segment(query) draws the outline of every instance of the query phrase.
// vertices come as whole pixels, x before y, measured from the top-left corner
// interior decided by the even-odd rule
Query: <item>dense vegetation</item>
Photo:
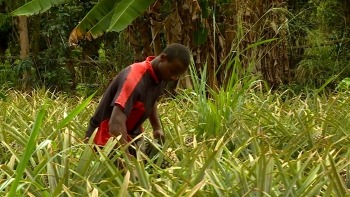
[[[312,89],[320,87],[333,77],[327,87],[334,89],[339,82],[349,76],[349,59],[348,61],[350,8],[348,1],[342,0],[332,1],[316,0],[306,1],[302,0],[294,1],[281,0],[259,1],[229,1],[225,0],[211,1],[205,0],[191,1],[183,0],[179,1],[165,0],[151,1],[133,0],[134,5],[140,2],[154,3],[128,26],[115,24],[119,29],[126,27],[123,31],[107,31],[109,22],[100,19],[105,14],[109,14],[107,19],[112,20],[110,15],[119,5],[112,0],[104,0],[97,3],[84,0],[56,0],[51,2],[65,2],[49,8],[51,3],[45,5],[46,11],[35,15],[31,15],[26,19],[10,16],[20,12],[16,9],[25,3],[21,0],[12,1],[0,0],[0,67],[1,83],[3,88],[29,89],[39,87],[44,87],[60,91],[73,92],[83,96],[87,96],[99,87],[106,87],[119,70],[135,61],[140,61],[149,55],[157,55],[166,44],[174,42],[183,43],[192,50],[197,72],[202,70],[207,62],[208,86],[213,89],[226,86],[228,77],[234,72],[241,77],[247,72],[266,81],[270,88],[277,89],[292,88],[299,92],[306,86]],[[191,83],[185,78],[173,85],[183,88],[191,88]],[[235,59],[239,59],[242,64],[239,72],[228,65]],[[28,33],[21,37],[20,21],[27,21]],[[37,13],[40,7],[32,5],[21,13]],[[23,45],[21,39],[28,38],[28,46]],[[98,35],[96,39],[91,38]]]
[[[158,160],[145,163],[130,160],[129,171],[134,164],[139,174],[139,181],[135,181],[129,173],[123,176],[123,171],[118,171],[111,162],[115,159],[106,157],[116,142],[111,140],[100,156],[92,152],[91,147],[81,142],[89,117],[97,105],[96,101],[87,102],[78,97],[70,97],[42,91],[35,91],[30,95],[12,91],[6,92],[6,100],[1,103],[0,107],[3,114],[0,125],[2,142],[0,174],[1,178],[0,191],[2,197],[15,187],[15,178],[20,180],[17,194],[21,196],[95,196],[254,196],[343,196],[349,192],[349,159],[350,153],[348,148],[350,125],[348,112],[349,92],[344,91],[328,97],[322,94],[306,95],[295,95],[288,91],[281,94],[263,93],[262,88],[256,81],[252,81],[246,87],[234,87],[228,91],[221,91],[209,100],[199,86],[195,91],[185,91],[174,99],[166,99],[159,105],[161,118],[167,138],[167,142],[162,149],[164,153],[169,147],[175,152],[179,161],[169,168],[163,170],[156,166],[167,156],[157,155]],[[192,143],[186,143],[186,136],[196,135]],[[151,129],[147,122],[146,126],[146,136],[151,137]]]
[[[350,3],[345,0],[308,0],[231,1],[141,0],[153,4],[123,30],[107,31],[108,26],[98,26],[102,14],[108,14],[118,9],[119,1],[103,0],[96,2],[81,0],[51,0],[62,3],[48,6],[44,12],[26,17],[15,17],[10,14],[26,2],[21,0],[0,0],[0,133],[0,196],[170,196],[350,196],[350,152],[347,147],[350,139],[349,98],[350,91],[349,42]],[[161,153],[152,158],[144,157],[148,162],[130,161],[126,171],[116,169],[112,163],[122,152],[111,148],[118,142],[110,141],[105,149],[94,151],[91,146],[80,142],[88,122],[106,86],[121,69],[135,61],[143,60],[147,55],[159,54],[159,49],[174,41],[183,43],[191,49],[193,56],[191,68],[182,79],[167,87],[167,94],[162,97],[159,104],[160,114],[167,141],[160,149]],[[28,24],[27,47],[21,30],[24,20]],[[173,167],[163,169],[159,167],[163,160],[169,160]],[[91,32],[105,32],[95,39],[87,39]],[[91,24],[79,29],[78,21],[90,20]],[[145,135],[152,141],[151,129],[147,121]],[[140,176],[137,182],[130,171],[133,165]],[[112,151],[116,153],[114,157],[108,157]],[[136,5],[139,0],[132,0]]]

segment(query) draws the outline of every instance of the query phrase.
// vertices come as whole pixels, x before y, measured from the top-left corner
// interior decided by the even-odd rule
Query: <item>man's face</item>
[[[181,63],[178,59],[176,59],[171,62],[168,61],[166,55],[164,54],[162,54],[160,58],[158,69],[162,79],[167,82],[174,81],[178,79],[187,69],[187,67]]]

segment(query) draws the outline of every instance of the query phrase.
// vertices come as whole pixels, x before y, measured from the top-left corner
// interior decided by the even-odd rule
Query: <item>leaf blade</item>
[[[130,23],[144,12],[154,1],[155,0],[124,0],[119,3],[115,9],[109,29],[106,31],[114,31],[118,32],[124,30]]]
[[[9,194],[9,196],[15,196],[19,182],[26,167],[34,149],[35,143],[35,141],[40,131],[40,127],[44,118],[46,109],[46,104],[44,104],[43,108],[40,110],[35,121],[32,131],[25,149],[25,151],[20,160],[18,168],[16,170],[16,176],[14,181],[12,182]]]
[[[37,14],[45,12],[53,6],[58,5],[67,1],[69,0],[34,0],[32,1],[31,1],[18,8],[12,12],[11,13],[12,16],[28,16]]]

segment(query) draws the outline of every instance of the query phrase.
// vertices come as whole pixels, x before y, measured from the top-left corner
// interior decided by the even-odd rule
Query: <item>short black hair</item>
[[[190,52],[187,47],[181,44],[177,43],[175,43],[168,45],[163,51],[163,52],[166,56],[169,62],[171,62],[177,59],[185,66],[188,67],[190,63]]]

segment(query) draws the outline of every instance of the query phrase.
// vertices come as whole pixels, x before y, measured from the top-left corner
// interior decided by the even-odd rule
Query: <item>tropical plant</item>
[[[133,24],[128,31],[131,44],[135,47],[135,57],[137,61],[141,60],[139,49],[143,47],[146,54],[150,54],[149,45],[154,42],[154,54],[158,55],[161,51],[161,44],[160,37],[163,30],[165,31],[164,40],[168,43],[178,42],[184,44],[194,51],[196,66],[197,70],[203,69],[203,62],[208,62],[209,86],[213,89],[223,86],[227,83],[224,76],[231,76],[232,69],[220,65],[227,64],[233,55],[231,51],[243,51],[248,45],[273,38],[280,38],[264,48],[250,49],[244,52],[241,57],[245,66],[256,54],[260,54],[251,72],[259,76],[263,76],[270,86],[275,88],[281,83],[290,81],[286,46],[286,15],[283,0],[276,0],[269,2],[267,7],[257,2],[221,2],[217,4],[204,0],[190,2],[185,0],[177,1],[142,1],[138,0],[128,1],[118,1],[102,0],[97,3],[70,34],[70,43],[74,45],[80,40],[85,38],[90,39],[100,36],[103,32],[120,31],[126,28],[133,20],[142,15],[151,28],[151,38],[144,35],[135,35],[131,32],[148,32],[150,29],[139,24]],[[36,13],[39,8],[29,10],[27,6],[12,13],[17,15],[21,14]],[[180,82],[178,87],[190,87],[188,80],[184,83]],[[161,3],[165,3],[162,8],[171,14],[162,15]],[[250,11],[244,13],[240,6],[244,4]],[[218,10],[224,13],[221,17],[214,13]],[[272,69],[276,64],[281,67],[278,69]],[[143,44],[138,44],[139,36]],[[232,20],[236,16],[241,20]],[[260,35],[257,30],[265,32]],[[275,55],[280,57],[276,62]],[[269,66],[261,67],[262,63]],[[226,22],[216,22],[225,20]],[[260,10],[256,12],[252,10]]]
[[[12,91],[1,91],[6,97],[6,101],[0,101],[0,107],[6,116],[1,116],[0,131],[1,147],[0,184],[0,195],[41,196],[89,196],[138,196],[142,195],[157,196],[340,196],[346,196],[349,192],[350,183],[349,179],[350,165],[348,161],[350,153],[347,148],[350,124],[348,116],[348,92],[340,92],[327,97],[322,94],[285,96],[288,92],[274,93],[264,93],[259,81],[253,79],[241,80],[244,84],[232,81],[231,92],[214,94],[210,91],[214,99],[207,99],[204,80],[200,79],[194,90],[185,90],[174,99],[164,99],[159,103],[160,115],[167,138],[166,143],[159,147],[159,154],[152,158],[143,155],[145,163],[138,160],[126,161],[129,165],[125,171],[116,169],[113,163],[123,152],[112,149],[118,141],[111,140],[104,149],[93,150],[90,144],[80,142],[90,117],[97,104],[98,98],[85,100],[44,91],[34,91],[30,95]],[[174,150],[179,161],[169,168],[163,169],[159,167],[163,160],[168,158],[166,152],[170,148]],[[147,122],[144,126],[146,136],[150,136],[151,126]],[[134,165],[140,179],[135,180],[131,171]],[[195,136],[189,141],[188,136]],[[112,151],[114,156],[108,157]]]
[[[112,0],[104,0],[96,2],[96,4],[90,11],[82,20],[72,32],[70,37],[70,41],[77,40],[87,37],[91,39],[91,36],[96,37],[107,31],[120,31],[126,28],[134,19],[142,14],[151,4],[155,0],[131,0],[133,1],[125,0],[114,1]],[[34,0],[27,3],[21,7],[11,13],[13,16],[17,16],[38,14],[46,11],[53,6],[66,2],[68,0],[56,0],[48,1],[38,0]]]

